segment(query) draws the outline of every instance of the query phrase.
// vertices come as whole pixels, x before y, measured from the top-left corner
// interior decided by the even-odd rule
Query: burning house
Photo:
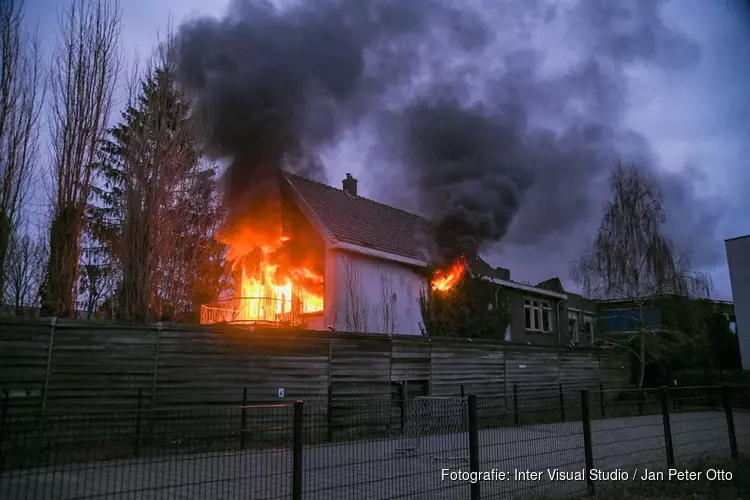
[[[357,180],[348,174],[339,189],[287,172],[280,172],[251,189],[252,199],[244,199],[243,216],[236,216],[222,235],[228,245],[236,283],[233,297],[215,304],[203,305],[201,313],[201,323],[227,322],[301,327],[306,329],[420,335],[422,320],[419,299],[422,291],[449,292],[469,270],[512,292],[510,325],[506,333],[499,332],[499,338],[516,341],[538,344],[564,344],[580,338],[561,318],[579,311],[574,308],[566,313],[568,296],[560,287],[532,286],[511,281],[508,269],[494,269],[481,259],[462,256],[431,274],[427,272],[435,263],[426,238],[430,222],[416,215],[357,195]]]
[[[240,217],[221,236],[230,248],[229,255],[236,281],[235,296],[216,304],[204,305],[201,312],[201,323],[229,322],[291,325],[316,330],[325,330],[420,334],[419,323],[421,319],[418,301],[420,294],[429,284],[424,272],[429,260],[418,236],[426,221],[419,216],[358,196],[356,179],[348,175],[339,189],[282,171],[263,190],[255,189],[254,210],[244,210],[249,216]],[[449,286],[444,278],[440,286]]]

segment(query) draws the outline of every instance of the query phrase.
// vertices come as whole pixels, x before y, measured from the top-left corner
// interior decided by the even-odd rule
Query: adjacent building
[[[422,318],[419,303],[420,293],[429,289],[429,275],[425,272],[431,265],[424,238],[429,222],[420,216],[358,196],[357,180],[347,174],[340,189],[291,174],[284,174],[289,194],[308,221],[326,244],[324,323],[307,326],[318,328],[328,327],[340,331],[362,331],[393,334],[420,335]],[[536,285],[512,281],[509,269],[492,267],[477,257],[471,266],[472,271],[501,288],[510,296],[510,323],[505,332],[498,332],[498,340],[536,345],[592,346],[595,334],[596,304],[579,295],[565,292],[558,277]]]
[[[750,235],[740,237],[729,239],[725,241],[729,271],[736,321],[736,329],[738,336],[743,370],[750,370]]]

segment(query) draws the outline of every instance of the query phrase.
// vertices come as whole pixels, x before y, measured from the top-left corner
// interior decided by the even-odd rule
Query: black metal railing
[[[646,468],[654,471],[682,465],[698,457],[738,459],[740,452],[750,448],[749,388],[720,386],[619,390],[564,389],[522,392],[517,386],[506,395],[477,396],[462,390],[453,396],[372,401],[368,400],[248,404],[245,390],[242,405],[207,408],[147,408],[142,404],[132,410],[92,411],[86,413],[14,411],[6,391],[0,407],[0,498],[49,499],[150,498],[324,499],[379,498],[497,498],[527,494],[538,497],[594,493],[613,475],[634,475]]]

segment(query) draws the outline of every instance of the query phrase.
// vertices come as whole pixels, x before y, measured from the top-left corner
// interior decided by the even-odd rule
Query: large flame
[[[323,311],[323,276],[300,264],[291,266],[274,261],[274,257],[289,238],[283,237],[278,240],[277,245],[258,247],[252,258],[244,257],[236,259],[234,265],[238,280],[236,291],[236,295],[239,300],[239,310],[235,317],[235,321],[249,321],[282,322],[294,321],[299,315]]]
[[[432,288],[434,291],[447,292],[454,288],[462,279],[468,267],[465,257],[462,256],[448,269],[444,271],[436,271],[435,275],[432,282]]]
[[[206,308],[206,322],[235,321],[276,323],[306,325],[313,319],[306,315],[322,312],[324,307],[324,243],[302,214],[284,197],[276,170],[272,172],[261,172],[250,179],[241,194],[226,200],[228,209],[227,218],[217,237],[228,247],[227,261],[231,262],[235,283],[234,298],[221,302],[215,308]]]

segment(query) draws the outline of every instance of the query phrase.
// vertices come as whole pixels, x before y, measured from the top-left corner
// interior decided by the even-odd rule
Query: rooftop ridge
[[[357,195],[355,198],[392,210],[394,210],[418,219],[427,223],[432,223],[429,219],[405,210],[365,197]],[[331,190],[352,196],[342,190],[328,184],[313,180],[303,176],[286,171],[282,171],[284,176],[290,176],[308,182],[316,184]]]

